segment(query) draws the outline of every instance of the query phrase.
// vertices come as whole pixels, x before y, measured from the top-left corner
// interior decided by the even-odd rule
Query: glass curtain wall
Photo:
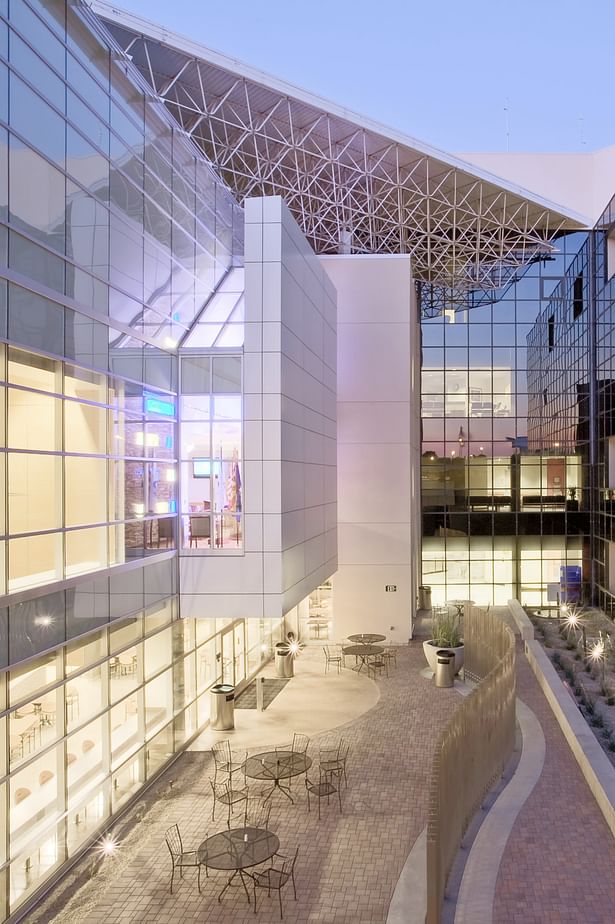
[[[545,401],[539,378],[532,373],[532,332],[538,316],[558,287],[587,235],[569,235],[558,240],[558,252],[549,259],[536,263],[493,304],[446,310],[440,316],[422,320],[422,441],[423,582],[433,586],[434,603],[457,598],[501,605],[513,595],[530,604],[547,604],[549,585],[559,583],[559,565],[582,563],[584,537],[588,532],[584,487],[589,484],[588,459],[582,436],[582,418],[586,421],[587,413],[573,388],[573,409],[564,409],[561,397],[548,412],[560,421],[550,441],[532,441],[533,410]],[[573,292],[566,297],[572,305]],[[577,331],[580,341],[586,335]]]
[[[273,645],[282,635],[279,620],[177,620],[176,598],[170,598],[15,668],[4,675],[1,690],[6,706],[0,739],[4,777],[0,785],[0,808],[8,822],[8,852],[0,879],[8,893],[9,909],[12,913],[41,882],[88,841],[104,821],[123,806],[209,719],[209,687],[222,680],[238,685],[270,658]]]
[[[148,90],[85,4],[53,0],[0,0],[0,525],[0,809],[8,832],[0,850],[0,920],[15,912],[130,799],[209,718],[209,687],[224,673],[240,682],[269,656],[271,635],[280,629],[268,622],[248,627],[177,619],[177,544],[179,456],[176,450],[179,346],[218,287],[231,287],[234,301],[215,346],[242,348],[242,305],[233,268],[241,248],[243,213],[203,158]],[[207,431],[210,450],[197,456],[224,465],[241,462],[241,374],[236,355],[209,370]],[[222,515],[224,541],[241,534],[240,505],[218,504],[210,483],[211,517]],[[230,634],[230,659],[224,664],[222,630]]]
[[[174,546],[173,519],[157,519],[176,512],[175,481],[175,396],[16,347],[2,345],[0,352],[0,400],[7,413],[0,425],[0,483],[3,487],[0,513],[3,535],[0,574],[0,593],[10,593],[95,571]]]

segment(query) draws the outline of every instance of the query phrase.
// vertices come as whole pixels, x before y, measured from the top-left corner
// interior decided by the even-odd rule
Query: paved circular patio
[[[398,650],[398,665],[388,677],[379,678],[380,699],[363,714],[341,725],[334,709],[329,703],[331,725],[352,744],[348,767],[348,789],[343,791],[343,812],[340,816],[336,801],[322,805],[322,819],[319,823],[315,805],[309,815],[303,780],[293,781],[294,806],[278,793],[274,796],[270,827],[279,835],[282,853],[300,847],[296,870],[297,902],[292,897],[292,886],[283,890],[284,919],[293,922],[385,922],[393,891],[409,851],[426,823],[428,779],[435,737],[462,700],[454,690],[438,690],[420,673],[425,665],[420,641]],[[207,835],[225,827],[222,811],[212,824],[209,776],[214,774],[210,753],[193,751],[182,755],[164,777],[174,779],[171,791],[163,778],[143,800],[150,808],[124,837],[116,858],[105,862],[100,873],[75,896],[74,873],[53,892],[45,906],[28,918],[33,922],[118,924],[122,922],[155,922],[161,924],[198,919],[233,924],[256,920],[242,888],[231,888],[219,903],[216,896],[224,883],[223,874],[202,875],[202,895],[197,890],[195,871],[188,871],[170,896],[170,861],[163,839],[167,826],[179,823],[186,848],[196,847]],[[258,920],[280,920],[276,896],[259,895]],[[342,689],[334,675],[321,676],[333,702]],[[313,736],[309,753],[317,759],[319,745],[332,734],[325,730]],[[350,682],[372,686],[373,680],[348,674]],[[319,654],[306,651],[302,658],[317,658]],[[348,707],[342,695],[339,715]],[[289,737],[285,727],[279,744]]]

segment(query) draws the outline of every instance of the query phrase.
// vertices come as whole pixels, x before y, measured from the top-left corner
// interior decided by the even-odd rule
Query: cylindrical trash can
[[[227,684],[218,684],[213,686],[211,690],[210,715],[210,727],[215,730],[230,730],[234,728],[234,710],[235,690],[234,686]]]
[[[276,677],[280,679],[288,679],[294,677],[293,657],[289,650],[289,646],[288,642],[278,642],[275,646],[275,659]]]
[[[454,683],[455,667],[455,651],[443,649],[437,651],[437,656],[435,678],[436,687],[444,688],[453,687]]]
[[[426,585],[422,585],[418,587],[419,595],[419,609],[424,610],[431,610],[432,606],[431,599],[431,586]]]

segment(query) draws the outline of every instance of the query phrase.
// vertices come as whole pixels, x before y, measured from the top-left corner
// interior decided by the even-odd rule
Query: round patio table
[[[266,802],[278,788],[294,804],[289,787],[282,785],[280,781],[306,772],[312,766],[312,759],[305,754],[288,751],[270,751],[251,756],[245,761],[245,775],[254,779],[274,782],[271,790],[263,801]]]
[[[363,645],[370,645],[385,640],[386,636],[381,634],[369,633],[362,633],[364,634],[359,634],[348,636],[348,640]]]
[[[278,836],[265,829],[250,827],[242,827],[221,832],[210,837],[200,844],[197,852],[199,862],[210,868],[234,872],[218,896],[219,901],[234,879],[239,874],[249,902],[250,896],[244,880],[242,871],[265,861],[274,855],[280,847]]]
[[[360,644],[362,645],[356,645],[344,647],[342,649],[344,655],[353,655],[360,661],[359,666],[355,668],[358,674],[366,664],[368,658],[383,653],[384,649],[380,646],[376,645]]]

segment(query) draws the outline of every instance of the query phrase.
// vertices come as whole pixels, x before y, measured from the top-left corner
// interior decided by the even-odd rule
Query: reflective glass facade
[[[147,90],[86,7],[57,0],[0,2],[0,673],[0,811],[7,833],[0,851],[0,920],[20,910],[63,864],[87,844],[209,719],[209,689],[216,681],[243,683],[269,656],[280,626],[269,619],[180,619],[177,549],[217,553],[242,550],[242,363],[243,325],[242,212],[203,158]],[[191,520],[208,523],[209,541],[190,541]],[[179,395],[180,351],[186,346],[184,397]]]
[[[609,204],[542,312],[528,339],[534,397],[531,404],[529,425],[530,445],[537,449],[558,445],[582,460],[584,477],[577,495],[580,505],[589,512],[589,534],[585,549],[584,578],[590,585],[587,596],[613,617],[615,613],[615,426],[614,418],[615,346],[613,339],[615,319],[615,199]]]
[[[536,320],[574,261],[587,235],[574,234],[559,239],[554,257],[534,264],[493,303],[458,311],[454,304],[440,316],[422,321],[422,438],[423,582],[432,586],[435,603],[454,598],[501,605],[514,595],[529,605],[546,604],[550,585],[559,585],[560,565],[582,563],[589,523],[584,490],[589,483],[588,458],[581,442],[569,438],[570,427],[579,425],[562,404],[568,400],[558,392],[570,383],[558,381],[552,408],[544,404],[543,372],[532,338]],[[535,435],[536,410],[560,422],[547,441],[542,425],[539,438]],[[575,337],[575,349],[580,357],[584,339]]]

